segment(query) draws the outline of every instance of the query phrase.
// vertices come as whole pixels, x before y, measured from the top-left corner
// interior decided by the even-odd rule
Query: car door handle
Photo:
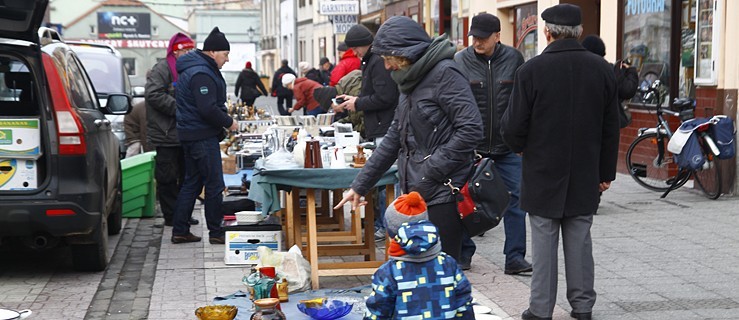
[[[94,124],[98,127],[104,126],[108,126],[112,123],[107,119],[96,119],[95,121],[94,119]]]

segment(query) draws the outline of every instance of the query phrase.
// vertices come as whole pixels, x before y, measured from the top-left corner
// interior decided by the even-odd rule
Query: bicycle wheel
[[[712,155],[710,155],[702,169],[694,171],[695,182],[708,198],[714,200],[719,198],[721,194],[721,172],[720,167],[718,164],[718,160]]]
[[[650,190],[661,192],[667,191],[675,180],[677,179],[674,189],[679,188],[687,182],[690,176],[690,172],[678,176],[678,170],[674,162],[673,154],[667,150],[667,145],[669,141],[668,137],[663,135],[662,148],[663,152],[663,156],[659,157],[658,139],[656,133],[648,133],[637,137],[628,149],[626,156],[626,163],[629,173],[636,182],[642,186]]]

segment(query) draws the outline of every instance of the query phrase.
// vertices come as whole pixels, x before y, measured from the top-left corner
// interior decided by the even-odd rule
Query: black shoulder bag
[[[483,233],[497,226],[501,220],[504,213],[508,206],[510,195],[505,185],[494,166],[494,161],[489,158],[481,158],[473,165],[470,177],[462,188],[454,187],[451,183],[451,178],[445,183],[456,197],[458,212],[468,235],[472,237]]]

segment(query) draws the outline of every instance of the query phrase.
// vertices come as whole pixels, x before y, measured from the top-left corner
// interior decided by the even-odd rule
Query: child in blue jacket
[[[385,214],[386,229],[391,240],[388,250],[390,259],[377,269],[372,278],[372,292],[366,302],[367,310],[364,319],[475,319],[472,308],[471,285],[453,258],[441,251],[441,245],[436,226],[429,222],[425,203],[419,193],[411,192],[396,199],[388,208]]]

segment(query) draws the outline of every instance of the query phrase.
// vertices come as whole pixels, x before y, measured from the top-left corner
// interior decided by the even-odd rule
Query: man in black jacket
[[[272,96],[277,96],[277,102],[278,112],[282,115],[291,115],[286,111],[292,107],[293,99],[293,94],[292,90],[285,88],[282,84],[281,78],[284,74],[289,73],[295,75],[297,78],[297,74],[288,65],[288,60],[283,59],[281,62],[281,66],[275,73],[273,77],[271,89],[272,91]]]
[[[518,67],[523,64],[523,56],[518,50],[500,43],[500,21],[495,15],[483,13],[473,17],[469,34],[473,37],[472,45],[456,54],[454,59],[468,79],[484,124],[484,138],[477,149],[478,154],[493,159],[497,170],[503,179],[511,195],[508,208],[504,214],[505,239],[504,252],[506,259],[504,273],[509,274],[518,274],[522,272],[530,272],[532,268],[531,264],[525,260],[526,248],[526,229],[525,220],[526,214],[519,206],[519,199],[521,176],[521,157],[512,152],[503,142],[500,133],[500,118],[508,106],[515,72]],[[462,255],[458,265],[464,270],[469,269],[472,257],[476,248],[474,242],[466,236],[463,243]]]
[[[246,62],[245,67],[240,73],[235,84],[235,96],[240,97],[246,106],[253,106],[255,101],[259,96],[263,95],[267,96],[268,95],[267,91],[258,74],[253,70],[251,62]]]
[[[515,152],[523,155],[521,207],[529,213],[533,268],[529,306],[522,314],[523,320],[550,319],[557,301],[558,269],[558,246],[560,233],[562,238],[568,301],[572,308],[571,316],[579,320],[590,320],[597,294],[594,289],[594,262],[592,251],[591,227],[593,222],[593,213],[598,209],[599,193],[608,189],[615,178],[619,144],[618,102],[615,78],[612,68],[605,60],[587,51],[577,40],[582,32],[580,7],[569,4],[559,4],[543,11],[541,17],[546,23],[543,32],[548,44],[542,53],[528,61],[517,70],[510,104],[501,120],[501,134],[506,144]]]
[[[173,226],[173,218],[177,197],[184,179],[185,172],[183,151],[177,135],[175,89],[178,77],[175,67],[176,60],[196,47],[193,40],[183,33],[177,33],[170,40],[167,50],[167,57],[155,64],[147,75],[147,81],[145,87],[145,95],[147,126],[147,143],[156,149],[157,155],[155,159],[155,178],[157,182],[157,188],[156,193],[164,219],[164,225]],[[190,224],[198,224],[198,220],[190,218]]]
[[[358,111],[364,111],[365,139],[374,140],[375,145],[379,145],[390,127],[398,103],[399,91],[397,85],[391,76],[390,71],[385,68],[384,60],[378,55],[371,52],[372,43],[374,38],[371,32],[364,25],[358,24],[351,27],[347,32],[345,39],[346,45],[353,50],[362,62],[362,83],[359,97],[343,95],[337,97],[346,100],[338,106],[341,110]],[[376,217],[375,223],[377,240],[384,238],[384,231],[385,192],[381,187],[378,192],[378,202],[375,207],[379,213]]]

